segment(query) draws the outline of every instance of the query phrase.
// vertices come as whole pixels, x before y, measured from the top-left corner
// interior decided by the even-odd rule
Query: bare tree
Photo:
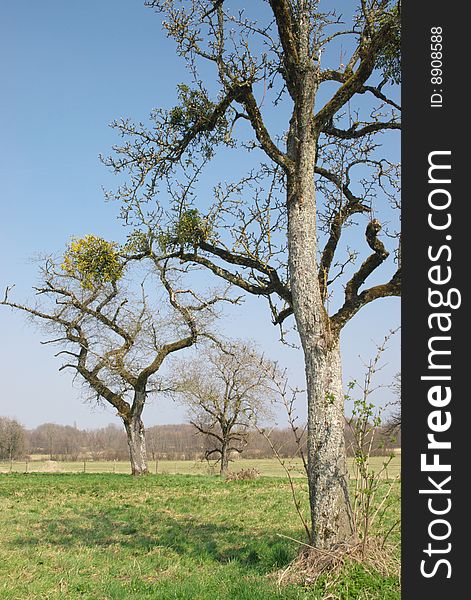
[[[5,459],[12,460],[21,456],[25,452],[26,440],[24,427],[17,421],[6,417],[0,417],[0,459]]]
[[[207,460],[215,458],[220,466],[220,475],[227,473],[232,453],[241,454],[246,444],[250,426],[257,420],[267,418],[269,411],[268,404],[272,398],[271,375],[275,367],[254,349],[253,345],[239,342],[226,349],[216,346],[206,349],[194,360],[180,362],[176,367],[177,374],[171,385],[177,394],[181,396],[189,411],[190,422],[198,431],[206,436],[207,448],[204,455]]]
[[[153,263],[160,279],[161,289],[160,302],[155,306],[151,305],[142,280],[138,296],[128,289],[123,278],[126,266],[112,250],[109,244],[94,237],[90,246],[90,240],[72,242],[61,265],[48,258],[41,267],[41,283],[35,289],[38,302],[35,307],[14,302],[10,298],[11,288],[7,288],[2,304],[26,312],[35,320],[44,323],[49,339],[43,343],[59,346],[60,350],[55,356],[65,356],[66,360],[59,370],[71,369],[80,376],[98,400],[107,402],[115,408],[126,430],[133,476],[147,473],[145,434],[142,414],[148,395],[156,392],[160,386],[155,376],[168,356],[195,344],[199,338],[210,335],[205,327],[217,302],[225,298],[216,294],[206,301],[194,292],[176,287],[175,274],[168,270],[166,263]],[[106,249],[101,259],[97,247]],[[52,445],[48,452],[53,454]]]
[[[32,449],[42,454],[47,454],[50,460],[55,460],[57,458],[60,447],[60,439],[62,432],[62,427],[54,423],[43,423],[36,428],[31,437]]]
[[[146,4],[163,15],[163,26],[191,71],[192,84],[179,86],[179,105],[170,110],[154,109],[149,127],[126,119],[113,123],[125,141],[105,163],[118,173],[128,173],[129,179],[114,195],[123,202],[123,216],[152,241],[141,255],[160,253],[198,264],[244,290],[267,299],[274,323],[280,326],[293,314],[304,353],[308,403],[308,466],[313,546],[324,548],[349,540],[355,533],[347,486],[344,435],[344,412],[339,335],[346,324],[361,308],[378,299],[401,295],[400,247],[395,248],[396,267],[385,266],[391,253],[379,238],[382,226],[377,216],[380,208],[391,222],[390,207],[397,207],[398,168],[381,148],[380,141],[400,129],[399,106],[391,87],[399,80],[400,3],[389,0],[359,0],[339,7],[350,12],[343,19],[330,4],[326,11],[318,0],[274,0],[251,2],[243,10],[230,1],[176,0],[149,0]],[[237,182],[217,184],[204,195],[194,182],[218,149],[236,165],[232,152],[251,151],[253,169]],[[347,226],[363,223],[366,243],[349,250],[341,236]],[[169,192],[172,202],[167,229],[162,224],[164,191]],[[395,223],[385,232],[399,241]],[[145,211],[159,195],[159,209]],[[208,196],[214,200],[207,209]]]

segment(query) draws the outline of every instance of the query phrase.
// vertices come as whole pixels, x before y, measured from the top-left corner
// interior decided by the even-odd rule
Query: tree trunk
[[[288,221],[288,242],[290,281],[295,319],[304,352],[308,402],[308,478],[310,499],[312,534],[311,544],[320,548],[329,548],[340,542],[345,542],[351,539],[354,532],[350,503],[348,497],[344,432],[344,399],[342,385],[341,363],[338,338],[331,333],[329,319],[322,300],[317,269],[316,203],[314,182],[315,138],[311,132],[310,111],[304,111],[301,101],[301,108],[293,115],[288,140],[288,151],[296,165],[294,174],[288,177],[287,186]]]
[[[355,533],[348,489],[348,476],[346,462],[344,404],[340,351],[338,344],[326,351],[316,350],[306,357],[306,373],[308,393],[308,472],[312,529],[312,544],[321,548],[329,548],[340,542],[349,542]]]
[[[227,448],[227,444],[223,443],[221,448],[220,467],[220,475],[223,476],[227,473],[229,465],[229,453]]]
[[[130,453],[130,458],[132,474],[134,476],[144,475],[148,473],[144,423],[139,415],[131,415],[124,423],[127,435],[127,439]]]

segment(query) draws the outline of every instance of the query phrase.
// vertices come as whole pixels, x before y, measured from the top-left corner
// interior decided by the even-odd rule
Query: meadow
[[[279,574],[297,554],[304,536],[302,526],[294,511],[289,484],[285,478],[264,476],[252,481],[228,481],[209,475],[161,475],[136,478],[121,474],[68,473],[13,473],[0,475],[0,598],[9,600],[40,599],[76,599],[118,600],[154,598],[159,599],[203,600],[336,599],[343,600],[400,599],[398,575],[385,577],[356,563],[347,564],[342,575],[333,582],[321,577],[312,587],[278,584]],[[388,528],[399,516],[399,487],[397,483],[393,495],[393,503],[382,526]],[[294,481],[303,506],[307,511],[307,489],[304,479]],[[399,533],[395,530],[390,539],[397,544]]]
[[[0,473],[14,472],[19,473],[31,472],[62,473],[115,473],[130,474],[131,471],[129,461],[85,461],[53,461],[49,460],[43,455],[40,459],[15,461],[11,463],[7,461],[0,461]],[[217,474],[217,469],[208,465],[206,461],[161,460],[155,461],[150,460],[148,464],[149,471],[154,474],[165,474],[208,475]],[[273,458],[263,459],[242,459],[230,463],[230,471],[236,471],[253,468],[259,471],[261,476],[276,477],[284,477],[286,473],[279,461]],[[385,478],[394,479],[400,474],[400,454],[393,458],[384,474]],[[290,459],[285,462],[290,469],[291,477],[305,477],[304,471],[300,459]],[[372,456],[370,460],[371,467],[376,471],[380,470],[386,458],[379,456]],[[347,459],[350,472],[352,472],[353,460],[351,457]]]

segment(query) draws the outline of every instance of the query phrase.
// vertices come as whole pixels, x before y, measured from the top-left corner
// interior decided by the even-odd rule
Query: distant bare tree
[[[153,460],[157,460],[158,458],[159,435],[157,429],[159,429],[155,426],[153,427],[147,428],[146,435],[146,443],[147,455]]]
[[[10,298],[11,288],[7,288],[1,304],[26,312],[36,321],[44,323],[49,339],[43,343],[59,346],[60,350],[56,355],[66,356],[66,361],[59,370],[71,368],[83,379],[98,401],[106,401],[115,408],[126,429],[133,476],[147,473],[145,434],[142,414],[148,395],[158,390],[159,384],[154,378],[167,357],[175,352],[191,346],[200,338],[208,335],[206,325],[212,317],[215,304],[226,297],[214,295],[208,300],[203,299],[194,292],[176,287],[181,275],[167,269],[167,263],[154,262],[154,271],[160,279],[160,296],[158,305],[150,305],[143,278],[137,287],[138,293],[126,288],[124,276],[130,271],[130,261],[124,262],[116,251],[115,245],[92,236],[71,242],[61,262],[48,258],[41,267],[41,282],[35,289],[38,300],[34,306],[13,302]],[[153,288],[159,287],[152,278]]]
[[[0,417],[0,459],[5,459],[12,460],[21,456],[25,450],[25,431],[22,425],[14,419],[4,417]]]
[[[50,460],[56,459],[60,441],[61,431],[61,426],[54,423],[43,423],[35,429],[31,437],[32,447],[33,450],[40,454],[47,454]]]
[[[183,402],[188,406],[190,421],[195,428],[207,437],[206,459],[215,458],[219,464],[221,476],[227,472],[232,453],[241,454],[246,443],[250,427],[255,420],[266,418],[269,413],[268,405],[273,393],[270,374],[276,367],[258,353],[252,345],[240,342],[226,350],[217,346],[205,349],[196,359],[189,361],[180,361],[176,367],[177,374],[172,384],[173,389],[183,398]]]

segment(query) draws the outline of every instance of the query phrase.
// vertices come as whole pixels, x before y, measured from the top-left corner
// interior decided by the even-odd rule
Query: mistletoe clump
[[[182,213],[171,229],[161,233],[157,239],[161,248],[165,252],[176,247],[191,249],[197,250],[201,243],[206,241],[210,238],[211,229],[206,219],[202,217],[197,209],[188,209]]]
[[[389,35],[385,40],[377,56],[376,65],[383,73],[384,79],[392,83],[401,84],[401,24],[400,1],[389,8],[391,9],[382,13],[378,19],[378,27],[389,26]]]
[[[107,283],[114,283],[122,277],[124,265],[118,253],[118,244],[107,241],[99,237],[92,235],[87,235],[83,238],[77,239],[73,239],[67,248],[64,256],[64,260],[61,267],[67,274],[80,280],[82,287],[86,289],[92,289],[97,286]]]
[[[192,89],[184,84],[178,84],[178,91],[179,104],[170,110],[168,114],[168,123],[174,131],[185,137],[190,129],[196,132],[194,141],[198,144],[203,155],[209,160],[214,154],[215,146],[221,143],[230,144],[230,138],[228,120],[224,114],[216,114],[217,105],[210,100],[206,92],[201,89]]]

